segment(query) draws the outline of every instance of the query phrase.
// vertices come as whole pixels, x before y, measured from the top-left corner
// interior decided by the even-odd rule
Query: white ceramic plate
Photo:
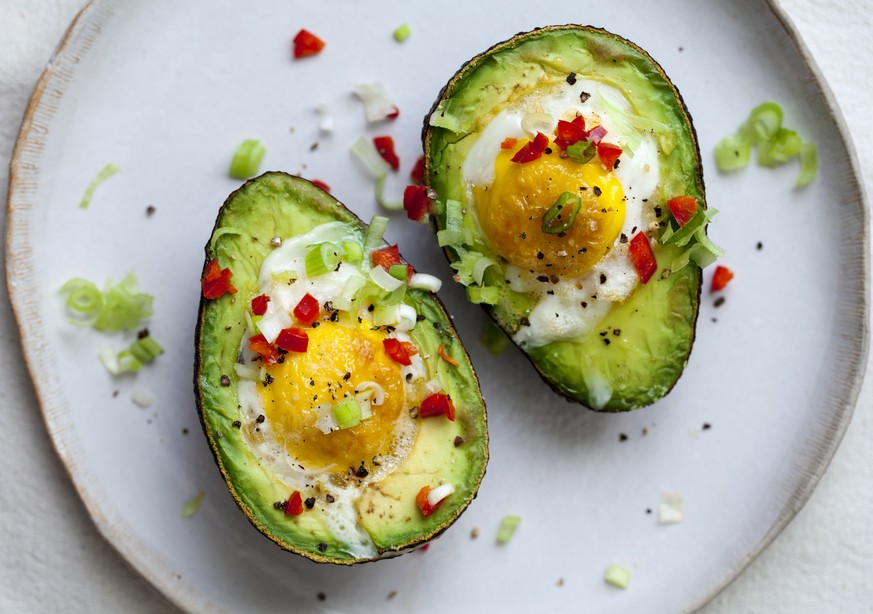
[[[460,1],[407,4],[379,1],[218,3],[204,1],[139,3],[102,0],[91,3],[75,21],[36,89],[13,159],[8,208],[8,284],[30,368],[53,440],[97,526],[137,569],[178,605],[189,610],[416,611],[679,611],[702,605],[735,577],[803,505],[828,463],[851,416],[867,354],[867,212],[837,110],[777,7],[751,0],[728,3],[627,1],[619,3]],[[192,345],[203,253],[218,206],[239,183],[225,177],[229,155],[244,137],[261,137],[269,151],[262,168],[297,172],[329,182],[335,195],[366,219],[375,212],[371,185],[347,151],[360,134],[390,133],[396,138],[405,176],[418,154],[421,120],[443,84],[465,60],[519,31],[569,21],[602,26],[637,42],[657,59],[680,89],[698,128],[710,203],[722,212],[710,235],[728,249],[724,262],[737,273],[719,309],[704,291],[696,347],[677,389],[653,407],[625,415],[599,415],[567,403],[547,389],[518,350],[491,357],[477,340],[485,317],[449,284],[442,293],[479,372],[490,415],[492,459],[477,502],[428,552],[354,568],[319,566],[279,550],[250,526],[228,496],[199,428],[192,395]],[[119,278],[132,269],[157,300],[151,330],[168,352],[134,379],[112,380],[95,357],[99,348],[126,342],[67,324],[56,289],[69,277]],[[715,143],[739,124],[754,105],[769,98],[783,103],[787,124],[820,145],[821,173],[808,189],[793,190],[797,166],[768,170],[753,166],[731,177],[715,173],[710,154]],[[425,228],[397,218],[388,233],[419,268],[448,278],[451,272]],[[398,121],[367,130],[352,84],[382,81],[402,108]],[[313,30],[329,43],[320,57],[292,63],[289,41],[301,26]],[[686,521],[659,527],[654,513],[662,490],[684,494]],[[86,184],[109,161],[124,169],[98,189],[89,210],[77,207]],[[630,567],[634,579],[626,592],[604,584],[603,571],[613,561]],[[314,108],[325,101],[333,107],[338,131],[330,138],[319,137]],[[524,518],[511,544],[495,545],[496,527],[507,512]],[[158,401],[146,411],[129,401],[134,382],[153,390]],[[182,505],[202,488],[207,498],[193,519],[180,518]],[[409,21],[414,35],[400,46],[390,37],[393,28]],[[404,179],[388,185],[398,196]]]

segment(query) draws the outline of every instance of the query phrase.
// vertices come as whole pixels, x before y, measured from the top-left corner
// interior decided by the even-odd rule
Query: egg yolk
[[[264,405],[267,418],[277,441],[284,444],[287,452],[309,471],[334,465],[333,471],[342,472],[359,465],[363,461],[369,465],[375,455],[391,454],[395,424],[404,406],[404,389],[399,365],[386,354],[382,341],[387,337],[382,330],[369,330],[372,324],[365,321],[351,329],[329,321],[322,321],[317,328],[307,329],[309,343],[306,353],[287,353],[283,362],[270,367],[267,371],[274,380],[266,386],[258,385]],[[346,395],[353,396],[356,385],[366,381],[375,382],[383,388],[384,404],[371,406],[372,415],[357,426],[324,434],[318,427],[315,407],[325,403],[336,405]]]
[[[625,207],[621,184],[611,172],[605,170],[596,155],[588,163],[580,164],[568,158],[561,158],[557,146],[551,145],[552,152],[528,163],[511,162],[512,155],[526,144],[527,140],[519,142],[513,150],[501,150],[495,161],[495,177],[491,186],[472,188],[479,221],[487,238],[496,252],[512,264],[540,275],[581,277],[606,254],[620,234],[625,216]],[[564,191],[580,196],[582,204],[574,223],[565,233],[549,234],[542,231],[543,217]]]

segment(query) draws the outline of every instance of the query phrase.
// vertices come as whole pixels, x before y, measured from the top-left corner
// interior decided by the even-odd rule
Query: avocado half
[[[258,277],[265,258],[273,251],[277,236],[286,241],[330,222],[340,222],[361,238],[367,226],[331,195],[302,178],[272,171],[250,181],[231,194],[221,208],[210,240],[205,249],[207,263],[214,259],[232,272],[231,282],[238,292],[210,300],[201,296],[195,342],[195,394],[200,420],[217,464],[232,497],[252,525],[281,548],[320,563],[351,564],[400,555],[440,535],[459,517],[476,495],[487,464],[488,450],[485,407],[473,367],[439,299],[428,291],[408,289],[403,302],[416,310],[419,319],[409,335],[421,352],[430,373],[436,373],[457,408],[454,422],[443,417],[419,419],[414,441],[403,463],[378,483],[370,483],[354,506],[359,525],[372,540],[373,556],[361,556],[329,531],[319,510],[340,504],[327,493],[301,489],[302,499],[315,498],[315,504],[298,516],[286,516],[281,508],[294,487],[284,483],[258,460],[243,435],[263,425],[245,417],[239,395],[240,379],[235,369],[247,331],[247,310],[253,297],[259,294]],[[439,472],[456,490],[428,518],[423,516],[415,502],[424,477]],[[458,363],[456,368],[438,356],[440,348]],[[337,474],[339,481],[350,477]]]
[[[435,232],[447,228],[447,201],[460,201],[465,215],[475,208],[461,170],[468,152],[489,122],[500,110],[532,92],[585,78],[617,88],[629,99],[636,114],[666,127],[657,134],[661,176],[654,197],[662,229],[670,224],[667,199],[679,194],[695,197],[702,211],[706,209],[701,163],[695,130],[680,94],[659,65],[642,49],[624,38],[598,28],[576,25],[559,25],[519,34],[471,59],[447,83],[425,119],[423,133],[426,184],[432,201],[431,221]],[[627,411],[650,405],[673,389],[689,358],[695,336],[701,281],[701,268],[692,261],[676,272],[669,269],[682,255],[682,249],[659,243],[655,232],[651,244],[659,268],[646,285],[640,285],[626,301],[615,304],[595,329],[577,338],[557,340],[538,347],[521,347],[542,377],[557,392],[596,411]],[[482,306],[511,339],[527,321],[537,298],[509,289],[493,266],[485,272],[483,284],[499,288],[499,300]],[[465,250],[474,250],[504,264],[480,233],[472,232],[459,244],[442,245],[450,263],[457,263]]]

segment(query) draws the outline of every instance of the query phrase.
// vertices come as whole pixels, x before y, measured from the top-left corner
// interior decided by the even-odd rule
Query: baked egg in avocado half
[[[694,341],[702,269],[721,254],[705,233],[713,211],[706,209],[700,158],[694,128],[679,93],[656,62],[635,44],[603,30],[580,25],[551,26],[516,36],[471,59],[448,82],[425,121],[423,136],[431,217],[439,241],[472,302],[480,303],[528,356],[544,379],[558,392],[593,409],[603,411],[628,411],[654,403],[672,389],[686,365]]]
[[[200,419],[219,468],[236,503],[255,527],[282,548],[318,562],[350,564],[399,555],[441,534],[474,499],[488,458],[485,408],[473,368],[450,321],[435,294],[440,280],[414,271],[382,237],[387,219],[376,217],[368,227],[329,194],[305,180],[282,173],[267,173],[242,185],[221,207],[206,253],[196,339],[195,390]]]

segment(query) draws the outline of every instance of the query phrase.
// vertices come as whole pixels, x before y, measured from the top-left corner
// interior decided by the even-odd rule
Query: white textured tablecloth
[[[21,355],[17,333],[3,287],[0,331],[4,352],[0,353],[0,488],[2,543],[0,558],[0,612],[150,612],[174,609],[135,573],[96,531],[52,448]],[[704,610],[707,614],[750,612],[832,613],[873,612],[873,385],[869,373],[850,428],[830,468],[810,501],[785,531],[741,577]],[[782,0],[835,94],[852,133],[861,164],[862,178],[869,194],[873,188],[873,24],[873,0]],[[6,202],[7,164],[28,97],[54,47],[80,7],[83,0],[0,0],[0,202]]]

